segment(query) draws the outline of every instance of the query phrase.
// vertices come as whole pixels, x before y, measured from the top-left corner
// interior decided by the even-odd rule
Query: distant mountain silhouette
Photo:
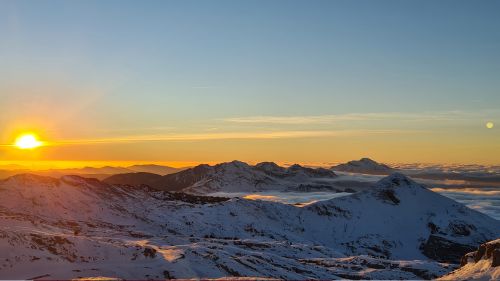
[[[178,172],[186,168],[176,168],[167,166],[151,164],[145,165],[134,165],[126,167],[113,166],[95,167],[72,168],[64,169],[56,169],[34,170],[28,168],[21,165],[3,166],[5,168],[0,170],[0,180],[17,174],[28,173],[45,176],[60,177],[66,175],[81,175],[87,177],[96,178],[101,180],[107,178],[112,175],[128,173],[135,173],[140,172],[151,173],[161,175],[165,175]]]
[[[135,173],[128,173],[113,175],[103,180],[103,182],[110,184],[129,185],[136,186],[143,185],[147,185],[154,188],[159,188],[162,186],[157,184],[163,177],[157,174],[144,172],[137,172]]]
[[[357,173],[371,174],[380,175],[387,175],[397,171],[397,170],[390,167],[384,164],[379,163],[368,158],[361,158],[363,159],[350,161],[346,163],[331,167],[332,170],[337,171]]]
[[[152,173],[160,175],[165,175],[175,173],[184,169],[186,168],[176,168],[167,166],[152,164],[148,164],[146,165],[134,165],[126,167],[128,169],[133,171],[140,172]]]

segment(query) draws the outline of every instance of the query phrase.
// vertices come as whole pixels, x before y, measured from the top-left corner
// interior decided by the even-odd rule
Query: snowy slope
[[[417,246],[420,238],[429,238],[432,231],[422,219],[422,214],[428,215],[439,229],[436,235],[477,247],[479,237],[498,236],[499,222],[434,193],[397,174],[382,180],[372,191],[313,204],[303,208],[279,203],[253,200],[204,197],[153,190],[147,187],[117,186],[75,176],[69,176],[58,179],[29,175],[18,175],[0,183],[0,279],[22,279],[39,277],[51,279],[96,276],[108,276],[133,279],[158,278],[219,278],[229,276],[267,277],[291,279],[338,279],[342,278],[407,279],[435,278],[452,270],[454,266],[428,259]],[[458,236],[446,226],[456,229],[456,221],[460,221],[474,228],[469,235]],[[400,203],[395,204],[393,196],[380,196],[382,191],[391,187]],[[382,254],[376,249],[383,249]]]
[[[496,280],[500,280],[500,238],[481,245],[476,251],[469,253],[463,257],[460,268],[447,275],[443,276],[439,280]]]
[[[326,223],[318,238],[328,236],[332,237],[353,254],[369,254],[382,257],[403,259],[418,258],[431,258],[439,261],[458,262],[463,254],[469,252],[482,242],[493,239],[500,235],[500,221],[496,220],[430,190],[399,173],[396,173],[381,180],[372,188],[352,195],[319,202],[308,206],[307,209],[326,216],[332,223]]]

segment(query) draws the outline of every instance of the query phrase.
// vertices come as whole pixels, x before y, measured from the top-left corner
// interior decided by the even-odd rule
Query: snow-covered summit
[[[237,160],[232,160],[234,161],[221,163],[215,165],[214,167],[217,169],[229,169],[227,170],[236,169],[243,170],[247,169],[251,169],[251,166],[248,164],[244,162]]]
[[[395,172],[388,176],[381,179],[377,182],[374,184],[373,188],[384,189],[395,189],[399,188],[418,189],[425,189],[425,186],[422,185],[414,181],[414,180],[407,176],[401,173],[397,172]]]
[[[396,170],[384,164],[379,163],[371,159],[367,158],[361,158],[363,159],[350,161],[346,163],[331,167],[332,170],[337,171],[356,173],[370,174],[385,175],[390,174],[396,171]]]
[[[322,168],[318,168],[314,169],[312,168],[304,167],[298,164],[291,165],[293,166],[288,167],[287,172],[289,176],[293,176],[294,177],[298,176],[307,177],[328,178],[332,178],[336,177],[335,173],[333,171],[326,169]]]
[[[255,168],[264,172],[268,174],[275,175],[285,175],[287,169],[276,164],[277,163],[271,162],[262,162],[255,165]]]
[[[430,190],[400,173],[396,173],[380,180],[370,189],[356,193],[352,195],[315,203],[305,207],[320,214],[325,214],[332,218],[332,223],[325,227],[326,233],[330,232],[339,241],[352,249],[353,253],[377,255],[394,258],[425,257],[448,262],[458,262],[463,254],[470,251],[477,245],[489,239],[493,239],[500,234],[500,222]]]

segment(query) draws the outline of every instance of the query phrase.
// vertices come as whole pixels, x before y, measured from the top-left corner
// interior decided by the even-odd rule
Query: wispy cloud
[[[111,128],[102,129],[98,129],[95,131],[104,132],[132,132],[140,132],[144,133],[149,131],[150,132],[165,132],[169,131],[171,132],[178,128],[177,127],[171,126],[154,126],[152,127],[146,127],[126,128],[115,128],[109,129]]]
[[[465,119],[468,114],[457,111],[448,111],[450,112],[432,113],[420,113],[422,114],[412,113],[393,112],[387,113],[355,113],[332,115],[320,115],[298,116],[259,116],[235,117],[222,119],[223,121],[236,123],[261,124],[293,124],[297,125],[306,124],[325,124],[346,121],[362,121],[385,120],[395,120],[418,121],[448,121]]]
[[[492,196],[496,196],[500,195],[500,190],[481,189],[473,188],[432,188],[432,191],[436,192],[445,193],[453,193],[464,194],[481,195]]]
[[[45,146],[74,145],[109,144],[120,143],[133,143],[156,142],[194,141],[225,140],[237,140],[282,139],[304,138],[327,137],[347,137],[358,136],[381,135],[403,134],[414,133],[417,131],[403,130],[338,130],[334,131],[320,130],[309,130],[307,131],[269,131],[247,132],[196,133],[188,134],[147,135],[139,135],[105,138],[72,139],[53,141],[47,141]],[[0,144],[0,146],[13,146],[10,144]]]
[[[144,135],[109,138],[91,139],[71,140],[56,142],[54,144],[64,145],[67,144],[89,144],[112,143],[123,143],[146,142],[175,141],[195,141],[218,140],[243,139],[276,139],[299,138],[324,137],[338,137],[361,136],[371,135],[390,134],[397,133],[401,131],[387,130],[346,130],[330,131],[312,130],[310,131],[280,131],[258,132],[233,132],[211,133],[187,134],[152,135]]]

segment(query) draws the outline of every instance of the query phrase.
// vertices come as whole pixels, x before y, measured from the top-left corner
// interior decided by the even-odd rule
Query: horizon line
[[[402,162],[380,161],[375,160],[369,157],[363,157],[361,158],[342,161],[322,162],[292,161],[272,161],[268,160],[256,161],[244,161],[235,159],[231,160],[211,161],[164,161],[160,160],[156,161],[138,160],[0,160],[0,170],[6,170],[13,171],[21,169],[41,170],[45,170],[93,168],[118,167],[125,168],[136,165],[157,165],[175,168],[188,168],[204,164],[213,165],[235,161],[243,162],[250,165],[255,165],[264,162],[273,162],[284,167],[296,164],[308,167],[320,167],[327,168],[352,161],[357,161],[363,158],[369,158],[381,164],[385,164],[390,166],[419,165],[423,166],[422,168],[430,166],[440,166],[444,167],[457,166],[469,166],[492,167],[500,166],[500,164],[468,163],[464,163],[450,162],[446,163],[426,162]],[[43,164],[37,167],[33,167],[33,164]],[[60,164],[78,164],[76,165],[62,165]],[[12,165],[12,169],[7,167]]]

